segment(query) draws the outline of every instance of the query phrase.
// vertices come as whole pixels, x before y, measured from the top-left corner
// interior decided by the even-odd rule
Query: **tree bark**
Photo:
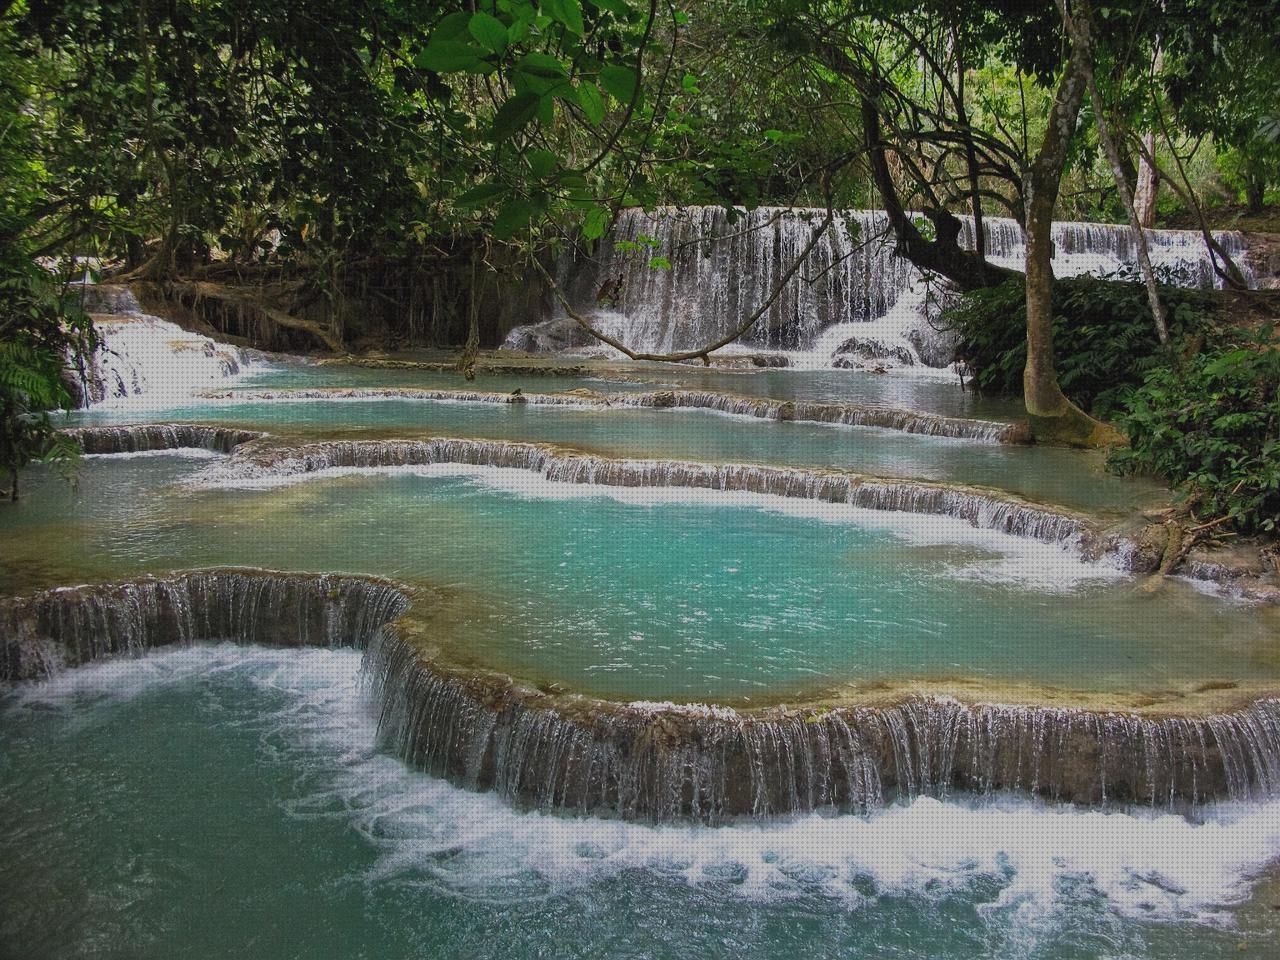
[[[1138,158],[1135,196],[1134,201],[1135,212],[1139,223],[1144,229],[1152,229],[1155,223],[1156,203],[1158,192],[1159,177],[1158,172],[1147,158],[1148,154],[1154,155],[1155,145],[1155,135],[1149,131],[1142,136],[1145,149]]]
[[[1068,60],[1056,92],[1045,136],[1028,176],[1026,279],[1027,362],[1024,371],[1024,400],[1033,435],[1038,440],[1082,446],[1098,446],[1118,440],[1116,431],[1086,414],[1065,396],[1058,382],[1054,360],[1053,317],[1052,222],[1069,148],[1086,90],[1092,47],[1086,20],[1083,37],[1073,36]],[[1058,0],[1065,26],[1071,19],[1064,0]],[[1079,1],[1087,11],[1086,0]]]
[[[1098,133],[1111,166],[1117,191],[1124,206],[1137,250],[1140,269],[1143,278],[1159,341],[1163,346],[1169,343],[1167,313],[1159,292],[1151,260],[1146,234],[1125,174],[1123,160],[1118,147],[1110,132],[1103,103],[1094,74],[1091,42],[1092,24],[1082,21],[1086,14],[1082,13],[1071,21],[1072,42],[1081,44],[1090,53],[1084,58],[1086,81],[1094,109]]]
[[[874,102],[865,94],[861,99],[861,117],[872,176],[897,243],[896,252],[922,270],[938,274],[952,281],[963,293],[994,286],[1013,276],[1017,272],[988,263],[981,253],[965,250],[958,245],[961,222],[946,210],[925,211],[935,228],[935,239],[927,241],[903,207],[888,162],[888,145],[883,139],[880,113]]]

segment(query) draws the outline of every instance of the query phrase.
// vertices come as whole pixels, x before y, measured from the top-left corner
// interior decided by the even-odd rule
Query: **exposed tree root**
[[[342,338],[318,322],[299,317],[267,305],[259,298],[239,288],[209,281],[185,280],[169,283],[166,288],[171,295],[188,295],[197,300],[214,300],[255,311],[279,327],[309,334],[334,353],[341,354],[347,352]]]

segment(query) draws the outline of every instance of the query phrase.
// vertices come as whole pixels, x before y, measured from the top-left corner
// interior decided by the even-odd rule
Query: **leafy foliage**
[[[1139,385],[1149,369],[1169,361],[1169,354],[1160,348],[1145,288],[1126,272],[1105,278],[1082,277],[1059,280],[1055,285],[1053,326],[1059,381],[1066,395],[1101,418],[1113,416],[1126,389]],[[979,390],[996,395],[1020,395],[1026,358],[1024,293],[1021,279],[1012,279],[999,286],[970,293],[943,311],[942,323],[957,330],[960,337],[960,351]],[[1174,349],[1183,349],[1210,330],[1209,298],[1204,292],[1163,286]]]
[[[73,405],[67,379],[74,373],[68,366],[95,348],[92,326],[53,277],[31,254],[32,235],[45,200],[41,189],[46,172],[31,160],[31,149],[38,130],[26,107],[32,78],[29,66],[8,55],[9,45],[0,46],[0,182],[3,194],[0,209],[0,470],[9,476],[9,498],[17,499],[19,471],[34,459],[50,460],[70,469],[78,451],[67,437],[57,434],[50,419],[50,410]]]
[[[1197,355],[1177,370],[1162,366],[1150,371],[1141,387],[1126,394],[1120,422],[1129,434],[1131,447],[1113,454],[1112,463],[1120,471],[1153,473],[1178,485],[1193,511],[1212,518],[1225,518],[1242,531],[1275,531],[1280,523],[1280,340],[1270,326],[1255,334],[1239,331],[1226,346]]]

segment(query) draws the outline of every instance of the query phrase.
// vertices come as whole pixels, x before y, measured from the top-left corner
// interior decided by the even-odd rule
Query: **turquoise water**
[[[582,388],[605,392],[651,390],[665,387],[721,391],[769,398],[859,403],[947,415],[1012,420],[1023,415],[1019,405],[1010,399],[981,397],[961,389],[957,377],[878,374],[852,370],[826,369],[809,370],[771,369],[733,371],[682,364],[631,363],[600,368],[594,376],[571,377],[481,373],[470,383],[458,373],[348,365],[281,365],[273,367],[250,367],[238,388],[303,388],[325,386],[367,387],[382,386],[509,391],[519,387],[528,392],[550,392]]]
[[[357,654],[349,651],[275,651],[215,647],[89,667],[0,703],[0,834],[0,939],[4,954],[29,960],[204,958],[406,958],[546,957],[711,958],[1016,958],[1088,960],[1099,957],[1262,957],[1278,935],[1274,885],[1251,894],[1250,880],[1280,848],[1280,816],[1274,805],[1208,810],[1197,823],[1171,816],[1086,813],[1006,800],[978,805],[922,800],[863,818],[849,816],[725,827],[654,827],[522,813],[408,770],[376,750],[372,721],[360,695]]]
[[[234,423],[281,433],[316,435],[334,431],[376,431],[394,434],[414,433],[552,442],[614,456],[745,462],[843,468],[874,475],[923,478],[994,486],[1055,504],[1125,513],[1158,501],[1162,491],[1154,483],[1109,475],[1100,457],[1058,448],[1006,446],[907,434],[895,431],[738,418],[700,411],[624,409],[582,410],[486,403],[445,403],[397,400],[289,402],[274,400],[239,403],[193,402],[156,409],[93,410],[78,414],[70,421],[78,424],[178,420]]]
[[[48,567],[60,556],[67,572],[47,579],[108,578],[187,567],[232,564],[383,575],[447,586],[458,593],[439,630],[460,654],[531,679],[558,681],[586,692],[629,699],[696,701],[791,694],[850,680],[961,675],[1098,690],[1157,690],[1212,678],[1239,681],[1280,672],[1276,613],[1231,604],[1173,585],[1155,598],[1109,567],[1081,563],[1067,550],[973,529],[961,521],[864,511],[779,498],[685,490],[633,490],[552,484],[524,471],[450,467],[326,476],[268,489],[234,489],[187,483],[210,461],[170,456],[90,459],[77,492],[53,480],[33,485],[29,499],[0,514],[0,534],[15,546],[9,560],[19,569]]]
[[[1266,955],[1280,938],[1280,801],[1216,807],[1181,816],[1051,807],[1012,798],[919,800],[864,816],[833,816],[722,826],[652,826],[524,812],[412,771],[379,749],[356,652],[213,647],[92,665],[0,696],[0,957],[22,958],[532,958],[1016,958],[1028,960]],[[516,471],[439,469],[336,474],[254,489],[199,482],[218,458],[168,455],[86,459],[75,489],[34,468],[20,503],[0,508],[0,593],[224,563],[377,574],[445,587],[430,629],[456,656],[620,699],[766,702],[853,680],[968,677],[1099,691],[1159,691],[1280,677],[1280,613],[1210,597],[1173,582],[1153,597],[1115,570],[1082,564],[1069,553],[936,519],[862,513],[829,505],[703,492],[568,488]],[[816,465],[995,485],[1064,504],[1126,512],[1159,496],[1157,487],[1106,476],[1098,460],[1067,451],[1005,448],[858,429],[755,422],[691,412],[592,412],[388,401],[226,404],[171,401],[82,412],[77,422],[222,420],[294,435],[432,433],[551,441],[612,454]],[[945,382],[842,371],[727,371],[636,367],[636,373],[675,385],[785,398],[842,400],[990,418],[1016,415],[1007,404],[977,400]],[[252,374],[235,387],[465,386],[455,374],[293,365]],[[477,390],[652,389],[653,384],[536,377],[477,378]]]

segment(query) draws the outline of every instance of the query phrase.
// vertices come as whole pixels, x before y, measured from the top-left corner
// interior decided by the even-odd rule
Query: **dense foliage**
[[[1112,462],[1118,469],[1154,473],[1178,485],[1193,512],[1209,519],[1224,518],[1243,531],[1275,531],[1280,524],[1280,341],[1270,326],[1255,334],[1239,332],[1224,346],[1198,354],[1176,369],[1162,365],[1151,370],[1142,386],[1126,395],[1120,420],[1130,438],[1130,447],[1113,455]]]
[[[1127,273],[1107,278],[1082,277],[1059,280],[1054,287],[1054,339],[1058,348],[1057,367],[1059,382],[1073,400],[1100,418],[1114,415],[1127,391],[1140,384],[1152,368],[1170,363],[1171,351],[1159,345],[1145,288]],[[978,390],[994,395],[1017,395],[1021,389],[1026,353],[1024,296],[1020,279],[1012,279],[999,286],[967,294],[944,310],[939,323],[958,332],[962,357]],[[1172,351],[1184,351],[1201,341],[1211,328],[1209,314],[1210,298],[1205,292],[1166,286],[1161,289],[1169,312]]]
[[[70,382],[78,372],[78,364],[93,347],[92,329],[56,277],[38,263],[32,254],[46,198],[43,191],[48,173],[32,158],[36,144],[37,124],[23,108],[33,79],[24,64],[10,57],[7,46],[0,46],[0,469],[7,477],[9,498],[18,499],[20,470],[33,459],[53,460],[65,465],[74,461],[76,446],[55,431],[49,411],[72,406]]]
[[[5,82],[6,276],[13,285],[10,356],[47,374],[84,330],[63,315],[56,283],[33,266],[95,256],[118,275],[157,281],[170,297],[265,305],[307,344],[338,350],[352,342],[467,344],[463,366],[483,337],[497,341],[505,296],[524,291],[511,313],[528,312],[544,293],[545,265],[571,245],[588,252],[624,206],[670,204],[875,206],[888,210],[898,250],[921,267],[977,294],[966,350],[984,388],[1018,392],[1020,317],[1042,333],[1048,325],[1038,282],[1026,285],[1034,310],[1016,304],[1017,279],[958,244],[959,214],[1028,216],[1029,198],[1057,195],[1057,216],[1122,218],[1138,168],[1154,169],[1166,212],[1200,209],[1216,190],[1258,205],[1280,175],[1280,45],[1268,5],[1251,0],[528,0],[165,0],[15,0],[0,7]],[[1066,393],[1104,414],[1115,408],[1118,386],[1139,383],[1155,353],[1150,312],[1140,289],[1071,282],[1058,285],[1058,322],[1026,359],[1035,366],[1054,353]],[[1063,115],[1059,138],[1049,120],[1081,62],[1097,88]],[[1196,302],[1170,299],[1175,339],[1194,334]],[[1101,148],[1104,124],[1121,155],[1118,175]],[[62,395],[27,391],[22,404],[57,406]],[[645,248],[653,270],[673,262],[671,251]],[[1087,26],[1093,38],[1085,50],[1071,24]],[[1062,157],[1046,147],[1064,138]]]

